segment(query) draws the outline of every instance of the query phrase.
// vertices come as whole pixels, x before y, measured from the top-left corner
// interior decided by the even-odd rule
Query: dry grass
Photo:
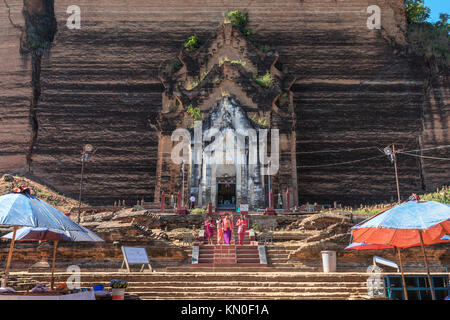
[[[25,185],[31,187],[35,196],[53,206],[59,210],[63,212],[69,211],[71,207],[78,207],[78,201],[60,194],[52,190],[48,187],[44,185],[38,183],[25,177],[18,176],[14,176],[14,181],[10,182],[5,181],[2,179],[0,179],[0,195],[2,195],[11,192],[14,188]]]

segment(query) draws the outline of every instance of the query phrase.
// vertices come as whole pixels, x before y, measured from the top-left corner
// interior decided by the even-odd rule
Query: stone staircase
[[[367,273],[315,273],[281,272],[274,273],[260,272],[155,272],[138,273],[99,272],[83,272],[81,276],[81,287],[91,287],[97,284],[107,285],[111,279],[122,279],[130,282],[126,293],[137,296],[141,299],[180,299],[227,300],[231,299],[242,300],[277,299],[342,300],[367,298],[367,291],[366,287]],[[14,273],[18,280],[36,281],[45,283],[49,283],[50,273],[22,274]],[[64,273],[55,273],[56,283],[67,281],[70,274]]]
[[[282,245],[284,246],[278,245],[266,245],[266,251],[268,262],[268,266],[276,268],[282,268],[289,269],[298,268],[298,263],[295,264],[289,261],[289,254],[300,247],[299,245]],[[303,269],[298,271],[308,271]],[[313,270],[308,270],[311,271]]]

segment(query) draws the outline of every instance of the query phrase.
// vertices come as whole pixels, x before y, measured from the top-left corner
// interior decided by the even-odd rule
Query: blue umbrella
[[[442,240],[450,240],[450,235],[446,234],[448,235],[444,235],[441,239]]]
[[[368,243],[382,245],[391,245],[397,247],[403,276],[403,272],[400,254],[400,248],[405,248],[421,244],[429,281],[432,297],[435,301],[435,297],[424,247],[425,244],[434,244],[440,242],[443,235],[450,232],[450,206],[434,201],[417,201],[413,200],[398,205],[362,222],[351,228],[352,235],[355,242]],[[403,277],[405,298],[407,298],[405,282]]]
[[[354,238],[358,242],[381,244],[390,244],[395,246],[404,248],[409,246],[413,243],[420,243],[419,234],[419,229],[423,237],[424,244],[434,244],[436,240],[440,239],[442,235],[450,231],[450,206],[438,202],[430,201],[419,202],[415,201],[408,201],[394,207],[351,228]]]
[[[38,228],[24,227],[17,230],[16,235],[16,241],[47,241],[51,240],[56,241],[63,241],[86,242],[100,242],[105,241],[96,234],[90,230],[82,226],[80,226],[83,231],[67,231],[45,228]],[[1,237],[8,239],[12,239],[13,231]]]
[[[0,197],[0,225],[37,227],[44,227],[53,229],[64,230],[83,231],[79,225],[66,216],[60,211],[43,201],[31,195],[23,193],[13,193],[1,196]]]
[[[96,234],[83,226],[78,226],[84,231],[65,231],[61,230],[38,227],[39,228],[25,227],[21,228],[17,231],[15,235],[12,231],[1,238],[11,239],[15,236],[16,241],[46,241],[53,240],[54,244],[51,281],[51,287],[53,290],[54,280],[54,273],[56,253],[56,249],[59,241],[90,242],[101,242],[105,241]]]
[[[39,227],[44,227],[61,230],[70,231],[82,231],[81,227],[61,212],[43,201],[31,195],[28,188],[22,191],[0,196],[0,225],[5,225],[14,226],[14,229],[5,272],[6,279],[9,273],[10,264],[15,240],[15,236],[18,226]]]

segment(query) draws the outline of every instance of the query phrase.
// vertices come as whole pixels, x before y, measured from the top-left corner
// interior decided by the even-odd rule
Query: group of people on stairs
[[[205,228],[205,236],[208,240],[208,244],[213,244],[213,238],[215,229],[217,229],[217,244],[231,244],[232,236],[232,231],[234,227],[232,216],[231,214],[227,214],[222,217],[218,218],[215,223],[212,217],[207,218],[204,224]],[[243,215],[241,215],[236,222],[236,226],[238,227],[238,241],[240,245],[243,245],[245,234],[248,227],[247,225],[247,221]]]

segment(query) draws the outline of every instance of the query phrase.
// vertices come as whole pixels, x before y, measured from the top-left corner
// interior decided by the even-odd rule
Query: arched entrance
[[[228,178],[221,178],[217,179],[217,205],[216,203],[218,209],[224,209],[235,210],[236,208],[237,197],[236,192],[236,181],[235,177],[230,177]]]

